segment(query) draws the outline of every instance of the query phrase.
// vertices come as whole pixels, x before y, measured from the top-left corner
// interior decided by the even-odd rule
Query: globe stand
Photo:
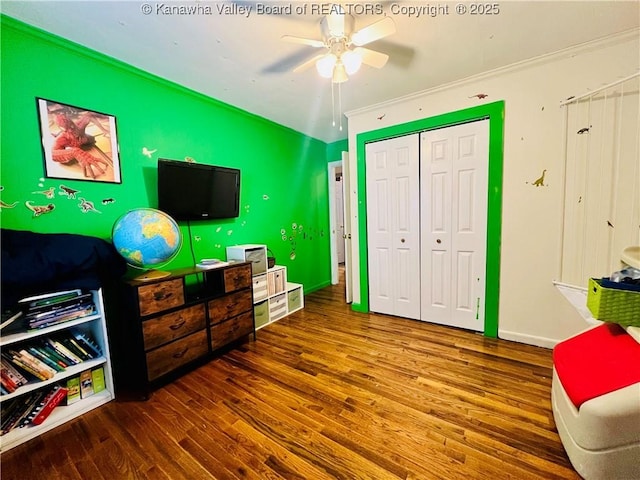
[[[165,278],[171,275],[169,271],[155,270],[151,269],[135,277],[134,276],[134,280],[143,282],[152,281],[160,279]]]

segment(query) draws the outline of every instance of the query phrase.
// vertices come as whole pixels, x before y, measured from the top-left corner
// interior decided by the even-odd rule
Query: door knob
[[[436,243],[441,244],[441,242],[442,244],[441,239],[437,239],[436,242]]]
[[[401,243],[405,243],[405,239],[403,237],[401,240]]]

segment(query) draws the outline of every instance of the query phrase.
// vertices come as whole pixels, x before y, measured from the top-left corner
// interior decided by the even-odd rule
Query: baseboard
[[[358,303],[354,302],[350,305],[352,305],[352,310],[357,312],[364,313],[368,313],[369,311],[367,307],[365,307],[362,303]]]
[[[498,334],[498,338],[517,342],[545,348],[551,349],[558,343],[563,340],[557,339],[553,339],[531,335],[524,334],[502,330],[499,330]]]
[[[310,286],[310,287],[304,289],[304,294],[306,295],[315,291],[322,289],[331,285],[330,281],[326,281],[321,283],[314,286]]]

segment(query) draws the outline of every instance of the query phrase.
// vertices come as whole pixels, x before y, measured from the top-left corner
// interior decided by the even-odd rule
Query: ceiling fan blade
[[[317,48],[325,46],[324,42],[320,40],[309,39],[305,38],[287,35],[281,37],[282,40],[292,43],[296,43],[311,46]]]
[[[304,46],[300,46],[295,49],[295,51],[268,64],[266,64],[260,69],[260,73],[267,75],[287,73],[291,72],[296,66],[309,59],[311,55],[315,55],[319,52],[309,50],[309,48]]]
[[[402,45],[391,41],[387,39],[381,39],[374,44],[377,51],[387,54],[390,58],[389,63],[404,69],[409,68],[412,63],[416,54],[415,48],[411,46]]]
[[[354,48],[354,52],[361,56],[363,63],[376,68],[382,68],[387,62],[390,57],[386,54],[372,50],[360,47]]]
[[[354,33],[351,39],[353,44],[357,46],[362,46],[397,32],[396,31],[395,23],[391,17],[386,17]]]
[[[319,54],[304,62],[293,69],[293,72],[296,73],[303,71],[314,65],[320,59],[326,56],[326,54]]]

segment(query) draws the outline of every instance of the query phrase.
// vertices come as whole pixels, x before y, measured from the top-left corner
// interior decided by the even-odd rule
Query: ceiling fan
[[[307,45],[316,48],[325,48],[325,52],[317,55],[294,68],[293,72],[300,72],[315,64],[318,73],[325,78],[331,78],[333,83],[342,83],[347,81],[351,75],[357,71],[363,63],[376,68],[382,68],[387,62],[389,55],[363,47],[368,44],[392,34],[396,31],[395,24],[392,18],[386,17],[354,32],[355,20],[351,14],[346,13],[343,7],[339,5],[332,5],[331,13],[322,18],[320,25],[322,40],[310,39],[287,35],[281,37],[285,41]]]

